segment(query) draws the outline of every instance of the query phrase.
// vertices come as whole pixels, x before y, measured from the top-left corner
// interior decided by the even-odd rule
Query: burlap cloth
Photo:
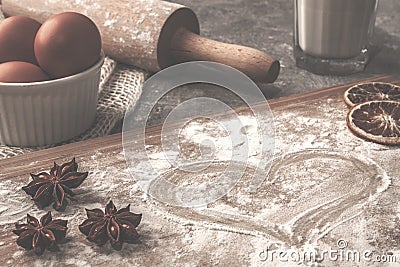
[[[136,103],[141,94],[142,86],[147,76],[146,71],[129,66],[121,64],[107,56],[101,70],[101,80],[99,88],[99,97],[97,107],[97,113],[95,121],[91,128],[81,135],[73,139],[63,143],[64,144],[102,136],[109,134],[117,122],[121,121],[127,109],[133,107]],[[25,148],[5,146],[0,144],[0,159],[14,156],[37,150],[62,144],[55,144],[44,147]],[[0,11],[0,22],[5,18]]]

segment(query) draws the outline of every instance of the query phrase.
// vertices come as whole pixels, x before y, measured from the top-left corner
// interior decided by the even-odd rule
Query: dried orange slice
[[[351,107],[355,106],[355,105],[369,101],[382,100],[387,100],[400,101],[400,86],[388,83],[378,82],[370,82],[368,83],[364,83],[358,84],[349,88],[344,94],[344,100],[347,105]]]
[[[347,116],[347,124],[350,130],[358,136],[377,143],[388,145],[400,145],[400,101],[367,101],[369,102],[362,103],[355,106],[350,110]]]

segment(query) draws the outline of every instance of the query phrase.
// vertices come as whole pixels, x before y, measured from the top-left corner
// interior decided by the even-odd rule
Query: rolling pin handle
[[[170,50],[177,64],[178,63],[193,61],[211,61],[221,63],[235,68],[243,72],[256,82],[260,82],[273,83],[277,78],[280,71],[280,64],[278,60],[267,54],[259,50],[243,46],[224,43],[212,40],[191,32],[183,28],[179,28],[173,37],[171,43]]]

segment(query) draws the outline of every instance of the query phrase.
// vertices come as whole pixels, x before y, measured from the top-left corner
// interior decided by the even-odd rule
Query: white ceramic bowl
[[[40,82],[24,83],[0,83],[0,144],[25,147],[40,146],[57,143],[70,139],[80,134],[89,128],[92,124],[96,114],[96,110],[101,67],[104,61],[104,53],[102,52],[100,60],[92,67],[78,74],[58,79]]]

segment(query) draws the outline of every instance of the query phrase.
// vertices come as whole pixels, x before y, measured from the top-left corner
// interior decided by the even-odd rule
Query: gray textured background
[[[199,17],[202,35],[220,41],[250,46],[272,54],[281,61],[281,72],[277,81],[273,84],[259,84],[260,88],[268,99],[280,97],[358,80],[376,74],[391,74],[396,76],[400,75],[400,0],[381,0],[378,11],[374,41],[378,47],[378,52],[363,73],[347,76],[319,76],[296,67],[292,54],[293,24],[293,0],[201,0],[196,1],[182,0],[174,1],[192,8]],[[193,97],[206,96],[225,100],[229,105],[234,106],[243,105],[241,101],[222,89],[209,85],[192,85],[179,88],[164,97],[154,109],[153,113],[149,120],[149,124],[160,124],[171,109],[183,101]]]

